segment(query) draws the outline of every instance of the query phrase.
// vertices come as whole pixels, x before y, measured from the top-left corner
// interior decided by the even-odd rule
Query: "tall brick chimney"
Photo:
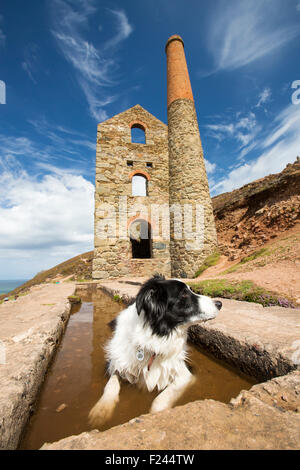
[[[192,232],[199,232],[198,243],[193,242],[193,237],[189,235],[188,230],[183,231],[181,239],[174,234],[174,219],[171,213],[171,232],[170,247],[172,276],[181,277],[193,277],[204,259],[217,248],[217,237],[202,148],[193,96],[184,50],[184,44],[181,36],[175,35],[169,38],[166,44],[167,66],[168,141],[169,153],[169,188],[170,205],[180,205],[182,209],[186,205],[194,208]],[[198,221],[197,228],[195,214],[196,206],[203,208],[203,223]]]

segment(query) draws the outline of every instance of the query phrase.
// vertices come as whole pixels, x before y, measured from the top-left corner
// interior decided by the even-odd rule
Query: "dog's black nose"
[[[219,311],[222,307],[222,302],[220,301],[214,301],[215,304]]]

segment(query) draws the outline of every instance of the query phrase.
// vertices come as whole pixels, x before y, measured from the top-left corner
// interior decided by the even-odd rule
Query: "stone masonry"
[[[167,276],[186,277],[193,277],[202,261],[217,248],[217,238],[194,102],[184,52],[182,39],[178,36],[173,36],[167,41],[168,127],[139,105],[133,107],[99,124],[97,135],[94,244],[93,279],[99,279],[132,276],[150,276],[157,272]],[[133,195],[133,180],[136,175],[145,180],[147,191],[143,196]],[[145,143],[132,143],[131,128],[141,128],[145,134]],[[148,243],[142,232],[148,227]],[[186,214],[190,216],[191,224],[186,226]],[[146,254],[138,248],[147,245]],[[175,231],[181,226],[181,234]]]
[[[112,278],[126,276],[149,276],[156,272],[170,276],[170,264],[169,241],[158,236],[151,240],[151,258],[133,258],[130,237],[130,225],[136,220],[145,220],[151,225],[152,231],[156,228],[152,222],[151,206],[160,205],[168,209],[169,205],[169,176],[167,126],[144,109],[139,104],[98,125],[96,161],[95,220],[95,245],[93,269],[93,279]],[[132,196],[132,179],[133,175],[143,175],[147,180],[147,196]],[[146,144],[132,143],[131,129],[135,126],[144,129]],[[103,233],[104,217],[108,223],[107,236]],[[141,204],[141,212],[136,212],[136,206]]]

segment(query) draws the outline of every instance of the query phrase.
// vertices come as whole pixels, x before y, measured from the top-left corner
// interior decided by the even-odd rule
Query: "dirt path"
[[[239,261],[229,262],[225,256],[221,256],[218,264],[209,268],[200,276],[196,279],[202,280],[219,278],[233,280],[250,280],[259,286],[285,296],[291,297],[300,303],[300,229],[299,225],[284,233],[274,241],[274,240],[261,247],[266,250],[265,254],[255,259],[244,264],[239,264],[235,272],[230,273],[226,273],[226,269],[236,267]]]
[[[300,300],[300,267],[286,263],[279,263],[276,265],[273,264],[258,268],[251,272],[244,272],[228,274],[223,278],[238,280],[250,280],[254,282],[258,285],[264,288],[295,299]]]

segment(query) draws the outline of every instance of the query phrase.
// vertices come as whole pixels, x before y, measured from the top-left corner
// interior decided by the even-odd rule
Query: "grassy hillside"
[[[32,286],[46,282],[54,282],[62,278],[70,276],[70,279],[78,281],[84,280],[88,280],[92,278],[92,267],[93,251],[90,251],[72,258],[50,269],[40,272],[30,280],[15,289],[8,294],[0,295],[0,300],[6,297],[23,294]]]

